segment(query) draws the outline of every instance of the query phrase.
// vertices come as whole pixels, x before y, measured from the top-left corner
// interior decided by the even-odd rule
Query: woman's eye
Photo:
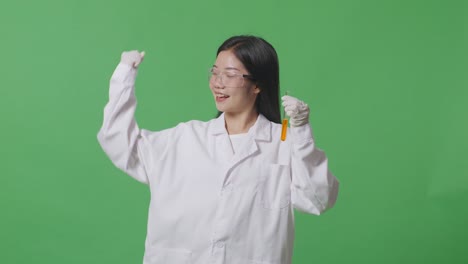
[[[233,78],[237,76],[237,74],[235,73],[226,72],[226,77],[231,78]]]

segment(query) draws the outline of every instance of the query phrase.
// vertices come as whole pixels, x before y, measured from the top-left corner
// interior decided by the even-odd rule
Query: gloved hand
[[[136,50],[131,50],[133,51],[126,51],[122,53],[121,58],[121,63],[127,64],[128,65],[134,68],[137,68],[138,66],[143,60],[145,54],[144,50],[143,52],[140,52]]]
[[[282,97],[283,102],[282,104],[287,115],[290,117],[289,122],[291,126],[292,127],[298,127],[307,124],[309,121],[309,108],[307,104],[301,101],[296,98],[291,96],[286,95]]]

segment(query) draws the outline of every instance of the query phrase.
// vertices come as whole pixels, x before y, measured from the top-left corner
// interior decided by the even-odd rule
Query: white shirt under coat
[[[149,186],[151,193],[146,242],[143,264],[291,264],[294,235],[294,208],[307,213],[318,215],[334,205],[338,190],[338,180],[329,172],[326,155],[315,146],[310,125],[289,128],[286,142],[280,141],[281,125],[271,122],[260,114],[255,123],[244,137],[241,144],[234,153],[225,125],[224,115],[207,122],[191,121],[179,124],[173,128],[155,132],[139,128],[134,119],[136,100],[134,95],[135,69],[124,64],[119,64],[111,78],[109,100],[104,110],[104,122],[98,134],[99,143],[114,164],[135,179]]]

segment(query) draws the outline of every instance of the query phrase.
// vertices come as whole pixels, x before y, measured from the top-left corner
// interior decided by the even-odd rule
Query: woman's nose
[[[218,75],[217,77],[216,75],[214,82],[214,86],[217,88],[224,88],[223,80],[222,79],[222,75]]]

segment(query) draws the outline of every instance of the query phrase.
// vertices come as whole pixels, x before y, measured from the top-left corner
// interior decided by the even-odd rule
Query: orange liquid
[[[282,123],[282,127],[281,140],[284,141],[286,140],[286,136],[288,124],[288,119],[284,118],[286,119],[283,119]]]

